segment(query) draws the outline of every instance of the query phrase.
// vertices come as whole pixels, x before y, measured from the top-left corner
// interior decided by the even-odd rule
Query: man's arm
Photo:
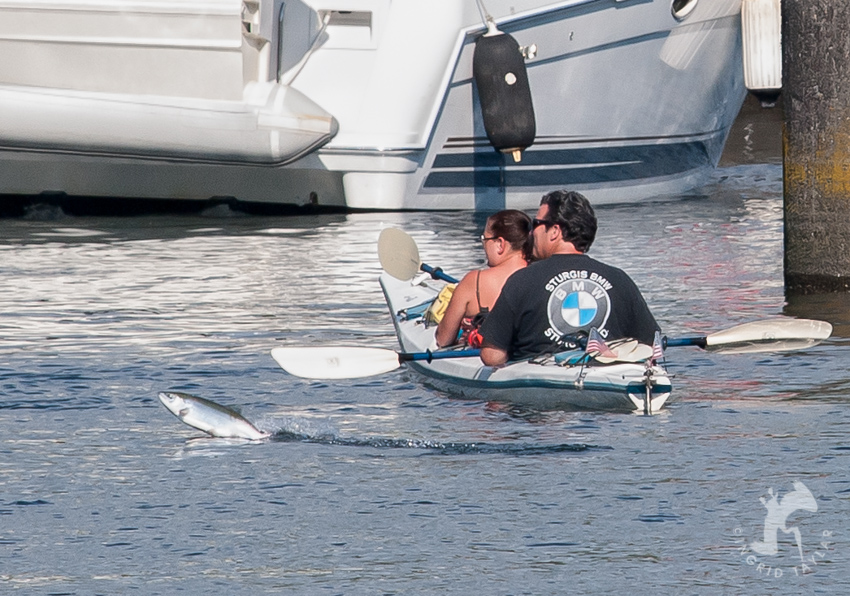
[[[508,359],[508,353],[504,350],[490,346],[485,346],[481,349],[480,358],[484,364],[490,366],[498,366],[506,363]]]

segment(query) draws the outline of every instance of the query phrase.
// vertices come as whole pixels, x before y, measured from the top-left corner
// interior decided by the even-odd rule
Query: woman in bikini
[[[439,347],[454,345],[460,338],[476,348],[476,329],[498,297],[504,283],[511,274],[527,265],[531,257],[531,218],[519,210],[503,210],[489,217],[486,223],[484,233],[480,238],[487,258],[488,269],[470,271],[459,283],[455,289],[445,313],[437,328],[436,341]]]

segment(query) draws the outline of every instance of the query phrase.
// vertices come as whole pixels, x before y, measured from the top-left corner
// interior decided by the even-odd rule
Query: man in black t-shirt
[[[508,278],[497,301],[480,330],[484,339],[480,357],[486,365],[499,365],[511,360],[519,360],[558,350],[566,336],[596,328],[607,341],[630,336],[650,346],[659,327],[637,287],[628,275],[621,270],[592,259],[585,254],[596,237],[597,224],[595,213],[586,198],[578,192],[554,191],[544,196],[533,224],[534,257],[536,261]]]

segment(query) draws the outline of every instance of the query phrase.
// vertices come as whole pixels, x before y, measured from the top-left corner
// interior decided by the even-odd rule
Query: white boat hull
[[[554,409],[606,410],[646,412],[647,407],[647,379],[650,383],[650,414],[659,411],[669,399],[672,389],[670,380],[663,368],[642,363],[621,363],[591,366],[565,366],[550,360],[540,363],[524,361],[501,367],[484,366],[478,356],[409,362],[408,367],[428,377],[430,384],[455,396],[471,399],[510,403],[543,410]],[[428,282],[415,283],[399,281],[384,272],[380,279],[402,352],[424,352],[433,346],[435,327],[425,325],[419,313],[435,298],[440,289],[439,284]]]
[[[0,92],[0,113],[7,117],[0,130],[0,194],[63,193],[82,196],[204,200],[224,196],[247,202],[357,209],[533,209],[548,190],[566,187],[584,192],[594,204],[632,202],[677,194],[701,184],[717,164],[728,133],[744,97],[739,0],[697,1],[687,15],[674,19],[669,0],[492,0],[486,5],[501,29],[514,36],[530,57],[526,60],[538,136],[519,162],[492,149],[486,138],[471,69],[474,42],[484,29],[475,3],[362,0],[348,10],[330,10],[319,0],[186,0],[199,13],[189,20],[151,0],[120,0],[97,8],[68,0],[61,12],[47,0],[0,0]],[[246,100],[252,85],[275,85],[275,97],[298,97],[311,106],[302,119],[296,107],[263,131],[263,106]],[[70,102],[118,94],[137,109],[129,118],[111,117],[94,103],[75,112],[45,106],[63,92]],[[209,107],[213,101],[243,103],[253,119],[230,110],[216,131],[199,132],[200,113],[185,110],[186,102]],[[116,28],[108,41],[80,33],[95,16]],[[191,85],[193,65],[221,65],[220,77],[208,76]],[[158,40],[156,23],[165,23],[183,36]],[[42,96],[28,106],[15,101],[16,94],[42,90]],[[149,94],[138,77],[126,77],[127,69],[147,73]],[[93,56],[102,57],[102,72],[85,66]],[[58,47],[40,62],[25,58]],[[2,64],[6,56],[18,56],[18,68]],[[283,136],[294,145],[284,150],[277,145]],[[33,2],[39,6],[39,18],[31,18]]]

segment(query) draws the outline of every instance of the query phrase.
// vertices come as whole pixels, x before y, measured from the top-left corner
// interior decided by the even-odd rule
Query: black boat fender
[[[490,20],[487,32],[476,40],[473,58],[473,75],[478,92],[485,130],[492,146],[498,151],[511,154],[516,162],[520,161],[522,151],[533,143],[536,132],[534,109],[524,57],[516,40],[510,35],[499,31]]]

